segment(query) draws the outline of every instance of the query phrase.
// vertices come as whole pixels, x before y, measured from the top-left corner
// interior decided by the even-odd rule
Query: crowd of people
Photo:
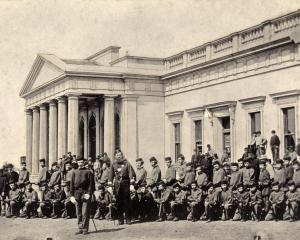
[[[119,224],[130,223],[134,221],[177,221],[183,219],[191,221],[204,220],[208,222],[218,220],[229,220],[238,221],[285,220],[294,221],[299,219],[300,189],[300,165],[298,152],[300,145],[289,146],[289,151],[279,158],[279,139],[274,130],[270,145],[272,152],[272,160],[265,155],[266,142],[258,132],[249,145],[245,148],[245,152],[237,162],[230,162],[230,152],[226,151],[220,159],[208,143],[206,154],[195,153],[190,161],[186,161],[181,153],[174,164],[171,157],[165,157],[166,170],[163,179],[160,167],[155,157],[150,158],[151,171],[147,172],[142,158],[136,159],[136,169],[125,159],[120,149],[116,149],[114,157],[112,161],[106,153],[99,156],[94,160],[77,157],[69,153],[51,164],[51,170],[47,169],[45,159],[40,159],[39,175],[36,181],[29,181],[30,174],[26,167],[26,162],[22,162],[19,173],[15,172],[12,164],[6,164],[0,171],[1,216],[12,217],[37,218],[72,218],[77,217],[87,232],[89,218],[113,220],[118,220]],[[79,206],[78,201],[82,199],[90,204]],[[86,220],[81,218],[82,210],[89,215]]]

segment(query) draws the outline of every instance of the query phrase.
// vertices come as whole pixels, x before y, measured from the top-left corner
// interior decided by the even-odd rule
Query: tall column
[[[56,161],[57,161],[57,137],[58,126],[57,111],[57,105],[55,100],[51,100],[49,104],[49,164],[51,164]]]
[[[133,163],[138,156],[137,127],[137,96],[135,95],[123,95],[122,98],[122,139],[123,143],[121,144],[123,148],[123,152],[126,158],[132,163]]]
[[[69,95],[68,96],[68,151],[72,152],[72,154],[78,156],[79,152],[79,96],[75,94],[71,94]]]
[[[45,104],[41,104],[43,105],[40,105],[40,126],[39,151],[39,158],[42,159],[42,158],[46,160],[46,164],[48,164],[48,116],[47,107]]]
[[[26,114],[26,157],[27,169],[30,171],[28,172],[32,172],[32,139],[33,121],[33,115],[32,110],[28,109],[25,110]]]
[[[32,173],[34,174],[38,174],[39,166],[39,133],[40,129],[39,125],[40,125],[39,109],[40,108],[36,107],[33,110],[33,122],[32,141]]]
[[[96,130],[96,158],[99,154],[100,156],[100,118],[99,103],[97,98],[95,103],[94,104],[95,110]]]
[[[66,98],[62,96],[57,98],[58,102],[58,145],[58,158],[62,157],[62,156],[67,154],[67,107]]]
[[[114,155],[115,145],[115,137],[114,118],[114,99],[115,95],[105,95],[104,98],[104,153],[105,151],[112,160],[114,158],[113,153]]]

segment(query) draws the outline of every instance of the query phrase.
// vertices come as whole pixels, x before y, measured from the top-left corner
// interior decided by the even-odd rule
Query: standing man
[[[152,169],[150,175],[148,179],[148,183],[147,184],[150,188],[151,192],[153,192],[154,196],[154,198],[157,198],[158,196],[158,184],[161,180],[161,170],[159,166],[158,165],[157,159],[155,157],[151,157],[150,160],[149,159]]]
[[[272,154],[273,162],[275,162],[278,158],[279,160],[279,152],[280,142],[279,138],[276,134],[275,130],[272,130],[271,133],[272,135],[270,139],[270,146]]]
[[[164,180],[167,187],[168,189],[168,187],[172,187],[172,186],[176,181],[176,170],[174,166],[172,165],[172,161],[171,157],[166,157],[165,159],[166,167],[165,178]]]
[[[134,181],[135,177],[135,173],[133,168],[129,162],[125,160],[121,151],[117,151],[115,155],[115,161],[113,162],[109,176],[109,180],[108,184],[112,184],[114,179],[114,194],[116,198],[116,204],[118,215],[118,220],[120,225],[124,224],[124,219],[123,215],[125,211],[125,215],[126,221],[129,225],[131,222],[129,213],[130,205],[130,181]]]
[[[45,163],[45,159],[41,159],[39,160],[40,164],[40,167],[38,180],[38,184],[40,185],[44,183],[48,183],[48,182],[50,178],[50,173],[49,173]]]
[[[84,234],[84,235],[88,233],[90,213],[91,196],[92,196],[95,187],[94,184],[94,178],[92,172],[88,169],[84,167],[84,162],[83,158],[77,159],[78,169],[73,170],[70,185],[70,189],[71,201],[75,203],[77,219],[78,221],[78,226],[79,230],[75,233],[76,235],[80,234]]]

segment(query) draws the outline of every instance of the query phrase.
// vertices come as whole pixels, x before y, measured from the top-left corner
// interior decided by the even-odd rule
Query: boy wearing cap
[[[43,184],[45,182],[47,183],[49,181],[50,177],[50,173],[49,173],[47,168],[45,164],[45,159],[41,159],[39,160],[40,164],[38,182],[37,180],[38,184]]]
[[[241,183],[242,179],[242,174],[239,170],[238,167],[238,163],[234,162],[232,163],[231,164],[231,172],[230,176],[229,187],[231,190],[235,188],[236,188],[237,184]]]
[[[231,213],[233,206],[233,198],[232,191],[228,188],[228,184],[227,180],[223,180],[221,183],[221,188],[222,190],[220,194],[220,199],[222,211],[222,215],[221,220],[225,221],[229,219],[230,219]]]
[[[244,187],[247,188],[248,186],[253,184],[255,180],[255,173],[254,169],[251,165],[250,162],[252,158],[250,157],[249,157],[244,160],[244,168],[242,170],[242,182]]]
[[[260,172],[258,182],[258,189],[261,191],[263,203],[263,207],[262,211],[266,214],[269,210],[270,206],[269,202],[269,198],[271,191],[271,180],[270,175],[267,169],[266,168],[266,161],[263,159],[261,159],[259,163]]]
[[[186,171],[186,167],[185,158],[183,154],[179,154],[177,161],[178,165],[176,173],[177,174],[176,178],[179,182],[183,183],[185,178]]]
[[[165,180],[164,178],[167,187],[171,187],[176,181],[176,170],[174,166],[172,165],[172,161],[171,157],[166,157],[165,160],[166,167]]]
[[[200,213],[203,212],[204,208],[203,203],[204,197],[203,190],[197,187],[197,183],[196,182],[192,182],[191,185],[191,190],[190,195],[187,196],[187,200],[188,208],[187,207],[188,213],[187,220],[189,221],[193,221],[193,222],[199,219]]]
[[[54,186],[54,190],[52,195],[51,197],[52,207],[53,211],[51,216],[53,220],[61,216],[64,211],[64,206],[65,208],[64,202],[66,198],[65,191],[62,189],[61,188],[60,183],[56,183]]]
[[[23,196],[23,200],[25,211],[26,218],[28,219],[32,216],[35,216],[38,202],[38,195],[36,191],[32,188],[32,185],[29,181],[25,183],[26,188],[24,193]]]
[[[287,177],[286,174],[285,169],[283,167],[283,161],[280,159],[278,159],[275,164],[275,169],[274,178],[274,182],[278,182],[279,186],[280,187],[281,187],[285,186]]]
[[[250,203],[249,203],[251,211],[251,216],[253,221],[259,221],[261,218],[261,213],[263,201],[262,198],[262,194],[260,190],[258,190],[256,184],[254,184],[250,186],[250,190],[249,195],[250,193]]]
[[[148,179],[148,183],[147,183],[150,189],[153,193],[154,194],[154,198],[156,198],[159,196],[157,195],[158,191],[157,186],[158,184],[161,180],[161,172],[160,168],[157,163],[157,159],[154,157],[152,157],[149,159],[152,169],[150,173],[150,175]]]
[[[6,217],[12,217],[16,218],[19,214],[19,212],[21,204],[21,193],[19,189],[17,188],[16,184],[13,179],[10,179],[9,185],[10,189],[8,194],[7,205],[7,210]]]
[[[216,218],[217,212],[219,208],[220,204],[220,191],[217,191],[214,187],[213,183],[209,182],[207,185],[208,192],[204,202],[205,211],[205,215],[207,220],[207,222],[209,222]],[[201,217],[201,219],[205,219],[205,217]]]
[[[168,220],[178,221],[182,216],[186,214],[186,192],[182,190],[182,186],[178,183],[175,183],[173,186],[174,198],[171,202],[171,213],[169,217],[168,216]]]
[[[294,170],[292,165],[291,162],[291,157],[287,155],[285,156],[284,156],[283,160],[283,164],[286,178],[286,182],[289,182],[287,181],[292,180],[293,176],[293,174]]]
[[[247,217],[247,214],[249,210],[250,195],[249,193],[244,186],[243,183],[241,183],[237,185],[237,190],[238,190],[235,196],[234,197],[234,201],[237,207],[233,218],[233,221],[237,221],[241,220],[242,221],[246,221]]]
[[[49,187],[52,188],[56,185],[60,185],[61,183],[61,171],[60,173],[59,168],[57,162],[53,162],[51,166],[52,174],[50,178],[50,180],[48,184]]]
[[[9,163],[8,165],[7,163],[6,169],[7,167],[7,171],[6,175],[9,183],[11,180],[15,183],[19,182],[18,181],[19,175],[16,171],[13,170],[14,167],[13,164]]]
[[[185,174],[183,183],[184,187],[189,188],[190,190],[191,183],[195,181],[195,174],[193,170],[192,169],[192,164],[193,163],[190,162],[186,163]]]
[[[283,219],[285,220],[289,220],[291,222],[295,221],[299,215],[300,194],[300,192],[296,190],[295,182],[291,180],[288,183],[288,191],[286,194],[286,208]]]
[[[146,182],[147,174],[147,173],[143,165],[144,165],[144,162],[142,158],[138,158],[137,160],[136,158],[136,169],[137,167],[136,174],[136,178],[135,183],[137,186],[141,186],[139,185]]]
[[[300,190],[300,164],[298,160],[297,160],[293,162],[293,170],[294,168],[293,180],[295,183],[295,185],[299,192]]]
[[[42,182],[40,185],[40,192],[38,193],[39,201],[38,213],[39,217],[43,218],[44,219],[48,218],[51,214],[52,210],[51,197],[52,199],[52,192],[49,188],[48,190],[47,184],[46,182]]]
[[[71,200],[70,189],[70,182],[68,181],[63,181],[61,185],[65,193],[66,199],[65,197],[64,205],[64,209],[65,209],[63,214],[62,215],[63,218],[68,219],[72,218],[72,217],[76,216],[76,211],[74,203],[73,204]]]
[[[166,188],[166,186],[164,182],[162,181],[158,184],[158,188],[159,194],[158,192],[159,197],[155,199],[155,201],[158,205],[159,210],[158,215],[159,219],[156,221],[160,222],[166,220],[166,219],[170,212],[170,202],[174,199],[174,195],[173,192]]]
[[[280,187],[278,182],[273,182],[272,185],[272,191],[269,198],[270,204],[271,204],[271,208],[265,218],[266,221],[270,221],[275,219],[277,221],[281,216],[284,210],[285,206],[285,196],[284,192],[280,190]]]
[[[30,175],[28,170],[26,168],[26,162],[22,162],[21,165],[21,169],[19,173],[18,184],[19,187],[21,188],[25,187],[25,182],[28,182],[29,180],[29,175]]]
[[[203,170],[203,167],[200,165],[199,164],[196,168],[196,175],[195,180],[196,182],[198,187],[203,190],[206,191],[206,187],[208,182],[208,178],[206,174]]]
[[[99,219],[100,220],[105,219],[105,216],[108,214],[109,210],[109,205],[111,204],[112,200],[111,194],[107,191],[106,190],[104,184],[100,184],[98,187],[99,194],[98,195],[96,198],[97,208],[96,213],[94,217],[95,219]]]
[[[145,183],[141,183],[140,186],[138,193],[138,197],[139,201],[138,206],[138,214],[141,221],[146,221],[154,219],[157,215],[157,209],[153,196],[147,189],[146,183],[144,182]]]

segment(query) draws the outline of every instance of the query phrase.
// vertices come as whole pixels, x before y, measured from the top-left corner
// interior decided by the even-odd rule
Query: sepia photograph
[[[0,144],[0,240],[181,240],[299,240],[300,226],[300,0],[0,0]]]

